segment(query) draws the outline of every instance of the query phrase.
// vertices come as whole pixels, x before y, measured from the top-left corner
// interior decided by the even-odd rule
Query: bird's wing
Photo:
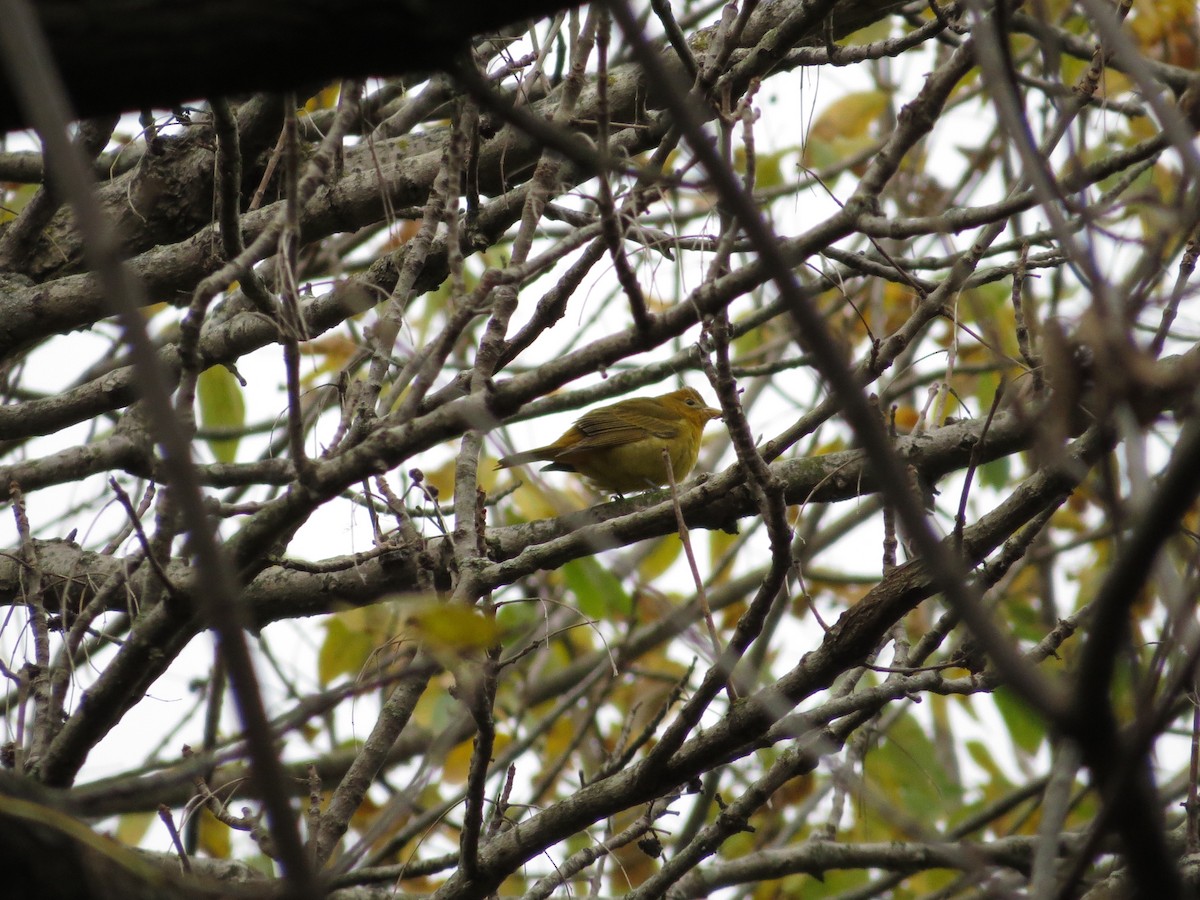
[[[582,439],[571,447],[571,451],[594,449],[621,445],[651,437],[667,441],[679,435],[682,422],[677,419],[672,421],[663,417],[656,406],[647,401],[644,408],[642,402],[629,401],[617,409],[601,409],[586,414],[577,421],[574,426],[582,435]]]

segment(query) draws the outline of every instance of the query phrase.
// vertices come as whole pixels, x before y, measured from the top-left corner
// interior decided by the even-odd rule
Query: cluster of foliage
[[[429,22],[411,4],[361,3],[320,25],[259,0],[219,21],[197,9],[176,83],[170,13],[126,23],[121,5],[3,2],[1,127],[12,129],[0,156],[0,472],[14,512],[0,556],[0,672],[6,684],[0,836],[6,883],[33,896],[436,896],[946,896],[977,893],[1185,896],[1200,871],[1200,797],[1186,736],[1200,734],[1192,690],[1200,655],[1195,499],[1200,492],[1200,321],[1190,287],[1200,221],[1198,22],[1191,2],[795,2],[515,3],[499,14],[448,1]],[[569,475],[493,470],[498,455],[550,442],[582,408],[693,385],[724,415],[709,427],[696,477],[632,496],[602,497]],[[108,39],[79,43],[83,14],[98,15]]]

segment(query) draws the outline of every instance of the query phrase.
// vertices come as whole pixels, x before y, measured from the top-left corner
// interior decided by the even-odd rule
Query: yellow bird
[[[542,471],[576,472],[601,489],[618,494],[632,493],[670,483],[663,451],[667,451],[675,481],[680,482],[691,472],[697,461],[702,433],[707,422],[722,415],[720,410],[708,407],[696,389],[688,387],[661,396],[629,399],[589,411],[579,419],[559,438],[549,445],[503,457],[496,464],[497,470],[539,461],[549,461]]]

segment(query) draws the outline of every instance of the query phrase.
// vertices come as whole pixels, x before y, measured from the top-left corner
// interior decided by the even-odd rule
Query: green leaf
[[[980,485],[996,490],[1002,490],[1009,484],[1012,466],[1011,457],[1005,456],[979,466]]]
[[[976,740],[970,740],[966,742],[965,748],[973,761],[982,769],[990,775],[994,783],[1009,786],[1009,780],[995,760],[992,754],[993,747],[984,741]]]
[[[586,557],[566,563],[560,571],[581,612],[592,619],[610,619],[618,615],[628,615],[632,610],[632,600],[618,579],[594,557]]]
[[[245,423],[245,408],[241,385],[228,367],[218,365],[203,371],[198,378],[197,389],[201,423],[206,429],[241,429]],[[230,463],[236,459],[239,438],[211,439],[207,442],[215,458],[220,462]]]
[[[1037,751],[1046,735],[1046,730],[1042,721],[1026,704],[1010,691],[1004,688],[998,688],[993,696],[996,706],[1007,724],[1009,733],[1016,746],[1026,753],[1032,754]]]
[[[954,808],[960,795],[960,789],[939,764],[939,756],[929,736],[911,715],[904,715],[894,723],[880,747],[868,754],[863,769],[886,796],[899,799],[899,805],[906,810],[949,810]]]

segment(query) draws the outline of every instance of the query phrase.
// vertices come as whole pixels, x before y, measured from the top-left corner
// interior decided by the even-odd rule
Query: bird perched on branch
[[[670,481],[664,450],[670,459],[670,473],[680,482],[691,472],[697,461],[702,433],[707,422],[722,415],[720,410],[708,407],[695,389],[689,387],[656,397],[628,399],[587,412],[552,444],[503,457],[495,465],[499,469],[543,461],[550,462],[542,470],[578,473],[601,489],[618,494],[631,493],[665,485]]]

